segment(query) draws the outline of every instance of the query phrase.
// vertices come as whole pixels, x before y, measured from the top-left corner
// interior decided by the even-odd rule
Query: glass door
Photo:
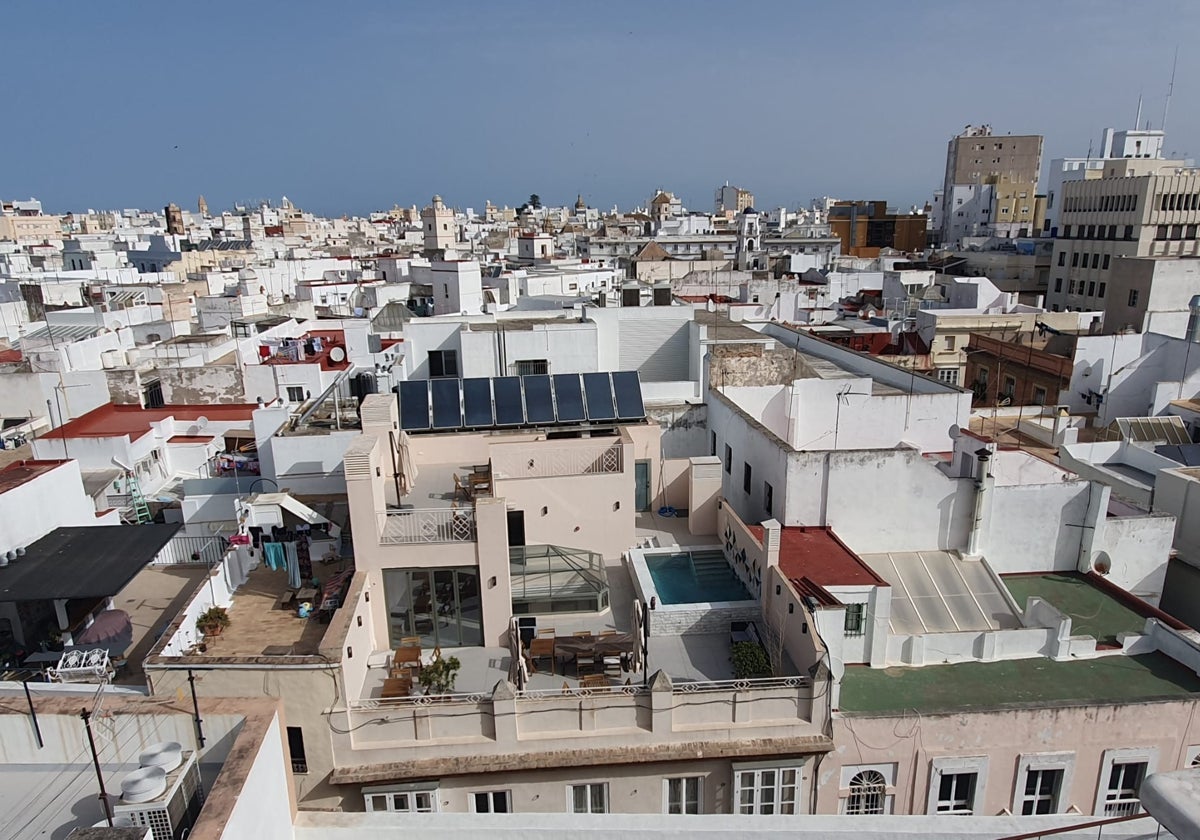
[[[404,636],[417,636],[424,648],[472,646],[482,644],[482,610],[477,568],[472,567],[426,570],[389,569],[384,571],[385,596],[388,604],[390,640],[393,648],[398,646]]]

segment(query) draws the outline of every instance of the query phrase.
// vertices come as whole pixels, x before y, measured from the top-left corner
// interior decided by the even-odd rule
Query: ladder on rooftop
[[[135,472],[128,472],[127,477],[128,490],[131,500],[131,506],[136,524],[147,524],[154,520],[145,497],[140,488],[140,482]]]

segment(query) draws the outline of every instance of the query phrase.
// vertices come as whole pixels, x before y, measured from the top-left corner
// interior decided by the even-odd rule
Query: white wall
[[[95,504],[84,492],[78,462],[68,461],[0,494],[0,553],[29,545],[56,528],[67,526],[87,526],[99,524],[95,514]]]
[[[288,789],[291,785],[290,766],[285,763],[286,747],[282,736],[283,724],[277,711],[261,741],[221,834],[222,840],[244,840],[249,837],[255,840],[293,840],[292,811]]]

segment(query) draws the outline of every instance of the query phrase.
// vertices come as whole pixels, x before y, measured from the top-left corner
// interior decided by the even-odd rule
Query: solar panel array
[[[645,418],[639,375],[634,371],[512,376],[485,378],[443,378],[401,382],[397,388],[401,428],[409,432],[553,426],[637,421]]]

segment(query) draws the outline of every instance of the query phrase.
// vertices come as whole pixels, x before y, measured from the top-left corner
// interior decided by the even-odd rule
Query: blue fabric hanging
[[[298,553],[294,542],[288,542],[283,544],[283,548],[286,556],[286,565],[288,576],[289,586],[295,589],[299,589],[302,585],[299,564]]]
[[[274,542],[268,542],[264,541],[262,545],[266,561],[269,568],[274,571],[282,569],[286,567],[284,549],[282,544]]]

